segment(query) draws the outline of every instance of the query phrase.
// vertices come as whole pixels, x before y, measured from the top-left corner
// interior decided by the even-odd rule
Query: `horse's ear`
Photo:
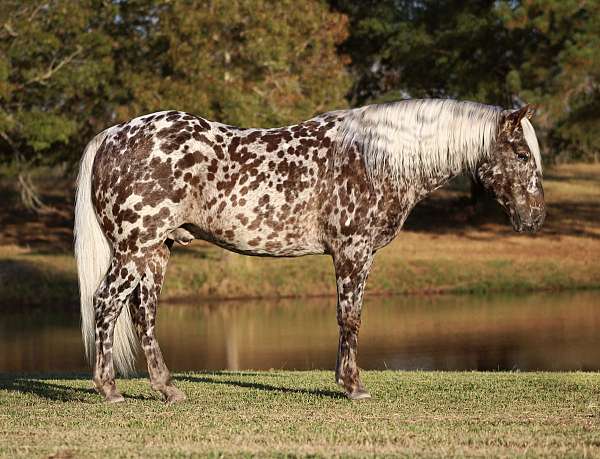
[[[536,111],[537,107],[534,105],[527,104],[521,108],[511,112],[505,115],[504,122],[504,129],[511,131],[519,127],[520,127],[520,123],[523,118],[531,119],[534,115]]]
[[[522,108],[527,108],[525,115],[529,121],[530,120],[531,120],[536,113],[537,111],[537,106],[533,104],[528,104]]]

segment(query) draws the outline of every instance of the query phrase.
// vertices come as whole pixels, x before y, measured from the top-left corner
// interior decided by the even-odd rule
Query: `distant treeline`
[[[41,164],[76,163],[87,140],[106,127],[141,114],[164,109],[184,110],[235,125],[267,127],[296,122],[323,111],[369,103],[412,97],[453,97],[513,107],[525,102],[539,104],[539,116],[534,120],[549,160],[600,160],[600,2],[593,0],[470,0],[329,0],[206,0],[202,1],[136,0],[3,0],[0,4],[0,163],[25,168]]]

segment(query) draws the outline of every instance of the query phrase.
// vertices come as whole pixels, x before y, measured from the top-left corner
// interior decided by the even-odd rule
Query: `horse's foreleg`
[[[163,356],[154,332],[158,301],[166,270],[169,254],[169,248],[164,244],[148,258],[148,263],[138,288],[130,298],[129,307],[147,362],[149,375],[152,388],[162,393],[167,403],[172,403],[186,399],[185,395],[172,384],[170,372],[165,363]]]
[[[120,402],[124,400],[122,396],[117,390],[115,382],[115,374],[113,362],[113,341],[115,325],[121,311],[134,287],[131,282],[127,282],[125,276],[122,275],[122,270],[125,266],[114,258],[108,272],[97,291],[94,297],[95,321],[95,333],[96,355],[93,381],[98,392],[103,395],[108,402]]]
[[[373,255],[369,244],[359,245],[353,244],[342,247],[333,254],[336,275],[338,296],[337,317],[340,333],[336,370],[336,380],[345,390],[347,396],[351,399],[356,400],[371,397],[365,389],[359,377],[359,370],[356,362],[359,330],[361,322],[362,299],[366,282],[373,260]]]

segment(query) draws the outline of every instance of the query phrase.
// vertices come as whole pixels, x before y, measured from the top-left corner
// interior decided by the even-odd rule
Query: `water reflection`
[[[359,357],[361,367],[369,369],[506,370],[600,370],[600,292],[475,297],[459,296],[366,298]],[[213,303],[205,305],[163,305],[159,313],[157,331],[168,365],[174,370],[227,369],[331,369],[335,363],[337,328],[333,299]],[[54,312],[49,308],[35,311],[3,313],[0,322],[0,372],[45,372],[86,371],[76,313]],[[145,363],[140,359],[140,370]]]

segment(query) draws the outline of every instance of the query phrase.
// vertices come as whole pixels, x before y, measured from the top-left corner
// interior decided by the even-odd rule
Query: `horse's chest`
[[[373,232],[372,230],[374,248],[378,249],[390,243],[399,233],[406,219],[413,207],[414,199],[413,193],[405,188],[389,183],[387,183],[379,188],[378,192],[375,199],[376,203],[373,210]]]

